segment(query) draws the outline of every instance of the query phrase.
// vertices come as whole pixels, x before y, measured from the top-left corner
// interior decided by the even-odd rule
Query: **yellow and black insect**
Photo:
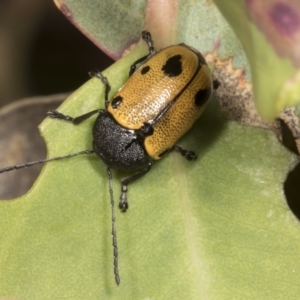
[[[121,283],[118,268],[118,250],[115,221],[114,202],[112,191],[111,174],[110,169],[119,169],[133,174],[121,180],[121,193],[119,207],[124,212],[128,209],[127,192],[127,186],[150,171],[153,160],[158,160],[173,149],[189,160],[196,160],[196,154],[192,151],[188,151],[175,144],[179,138],[187,132],[203,112],[214,90],[218,85],[217,81],[213,81],[211,73],[202,54],[195,49],[184,44],[174,45],[155,52],[150,33],[144,30],[142,37],[149,47],[149,54],[139,59],[131,66],[127,82],[119,90],[110,101],[109,98],[110,86],[107,79],[98,71],[91,72],[91,76],[99,78],[105,86],[105,109],[97,109],[75,118],[64,115],[55,110],[48,111],[48,117],[64,120],[77,125],[97,113],[98,115],[93,128],[93,150],[87,150],[63,156],[26,163],[1,169],[0,173],[31,166],[37,164],[71,157],[82,154],[97,154],[107,166],[107,172],[109,180],[109,189],[111,197],[114,256],[114,271],[116,284]]]

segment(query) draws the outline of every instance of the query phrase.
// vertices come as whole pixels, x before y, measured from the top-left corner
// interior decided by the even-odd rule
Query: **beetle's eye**
[[[195,98],[195,104],[200,107],[204,105],[209,99],[211,94],[211,88],[206,88],[208,89],[201,89],[196,93]]]
[[[111,103],[113,108],[115,109],[119,107],[118,106],[122,103],[123,99],[123,97],[119,96],[118,96],[114,98]]]
[[[141,128],[141,129],[145,136],[149,136],[153,134],[154,130],[152,125],[148,123],[144,123]]]

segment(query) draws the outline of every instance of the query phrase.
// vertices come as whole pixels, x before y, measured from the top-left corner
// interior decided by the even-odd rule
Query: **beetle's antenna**
[[[116,225],[115,210],[113,193],[112,184],[112,176],[111,171],[109,167],[107,167],[107,171],[109,182],[109,189],[111,204],[112,216],[111,221],[112,219],[112,237],[113,235],[112,242],[113,246],[114,266],[114,270],[115,280],[118,286],[120,283],[120,279],[118,267],[118,251],[117,238]]]
[[[85,155],[94,153],[94,151],[92,150],[85,150],[83,151],[82,151],[70,154],[63,156],[55,157],[53,158],[43,159],[36,161],[28,162],[21,164],[13,166],[7,167],[0,169],[0,173],[8,172],[9,171],[21,169],[26,167],[30,167],[37,164],[47,163],[48,162],[58,160],[69,158],[79,155]]]

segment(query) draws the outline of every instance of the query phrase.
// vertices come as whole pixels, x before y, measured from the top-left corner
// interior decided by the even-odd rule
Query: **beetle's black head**
[[[143,147],[134,130],[129,130],[119,125],[107,111],[101,111],[95,122],[93,130],[93,136],[94,138],[93,145],[95,153],[103,160],[105,164],[111,168],[118,169],[130,172],[147,167],[150,160]]]

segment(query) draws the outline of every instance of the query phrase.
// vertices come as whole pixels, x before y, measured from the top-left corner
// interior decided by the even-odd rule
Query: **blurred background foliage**
[[[111,64],[112,60],[104,54],[62,15],[51,0],[46,1],[34,0],[5,0],[0,2],[0,66],[0,105],[3,106],[15,100],[31,96],[52,94],[72,91],[88,80],[88,71],[96,67],[102,70]]]
[[[108,67],[113,61],[98,48],[64,17],[51,0],[44,1],[36,0],[5,0],[0,2],[0,126],[0,166],[14,165],[21,162],[34,160],[46,157],[47,153],[45,143],[38,130],[38,126],[44,118],[47,110],[58,107],[61,102],[66,98],[67,94],[76,89],[89,79],[88,72],[95,68],[102,70]],[[0,199],[12,199],[22,195],[29,190],[37,177],[42,167],[40,164],[29,169],[12,172],[0,178]]]

